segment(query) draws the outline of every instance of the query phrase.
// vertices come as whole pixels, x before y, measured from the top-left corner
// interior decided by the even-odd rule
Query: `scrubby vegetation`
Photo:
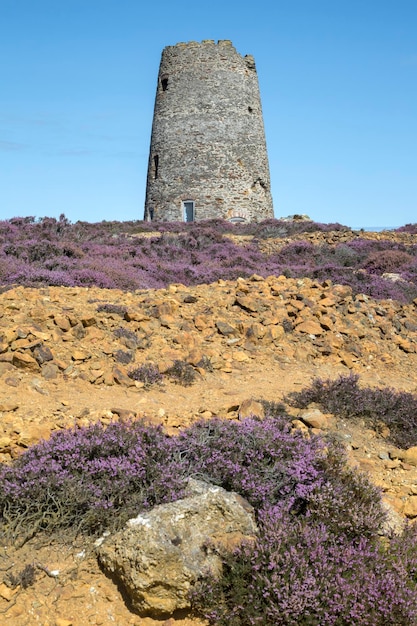
[[[163,377],[158,368],[156,364],[150,363],[146,363],[128,372],[128,376],[132,379],[137,381],[142,382],[147,386],[153,385],[158,383],[162,381]]]
[[[417,297],[417,246],[400,244],[385,240],[371,240],[362,238],[358,232],[350,240],[340,243],[316,245],[310,242],[300,240],[284,243],[280,251],[266,254],[260,244],[271,238],[283,239],[295,235],[332,231],[349,233],[350,229],[339,224],[318,224],[314,222],[269,220],[256,224],[232,224],[219,219],[188,224],[163,222],[104,222],[93,224],[82,222],[72,224],[62,215],[59,220],[51,218],[16,218],[0,222],[0,284],[32,286],[52,285],[71,286],[92,286],[130,290],[166,287],[170,282],[191,285],[247,277],[254,273],[264,276],[284,274],[288,277],[307,277],[350,285],[355,293],[363,293],[378,298],[392,298],[406,303]],[[252,235],[244,245],[239,245],[226,235]],[[393,281],[382,276],[391,272],[397,273],[400,280]],[[401,232],[413,232],[413,225],[407,225]],[[122,316],[124,311],[114,311]]]
[[[288,402],[300,408],[305,408],[311,403],[317,403],[323,411],[335,414],[341,417],[364,419],[368,426],[378,431],[383,426],[387,426],[389,430],[389,438],[391,442],[400,447],[406,448],[417,445],[417,397],[413,394],[405,392],[399,392],[390,388],[372,388],[359,386],[359,376],[351,374],[334,379],[323,380],[318,378],[312,381],[311,385],[302,391],[293,393],[288,396]]]
[[[411,626],[416,623],[417,612],[415,574],[417,565],[416,530],[411,528],[401,539],[392,540],[388,549],[383,549],[377,541],[364,538],[353,541],[341,533],[336,535],[329,531],[325,523],[310,524],[307,517],[294,517],[278,508],[269,508],[260,514],[261,535],[256,546],[244,545],[233,554],[225,557],[223,576],[217,580],[205,581],[195,594],[195,604],[212,625],[220,626],[385,626],[390,623],[399,626]]]
[[[11,464],[2,466],[0,472],[0,507],[3,536],[24,541],[39,532],[67,531],[97,534],[105,529],[119,527],[130,517],[159,503],[175,500],[183,496],[187,477],[193,476],[238,492],[255,507],[260,533],[255,543],[245,544],[233,553],[224,555],[223,577],[207,579],[194,589],[192,600],[194,610],[216,625],[316,625],[382,626],[388,623],[410,626],[417,620],[417,544],[414,530],[410,529],[401,537],[381,542],[380,533],[385,517],[378,490],[363,476],[347,468],[344,449],[337,443],[314,436],[306,438],[298,431],[293,431],[287,414],[278,415],[280,405],[271,405],[271,415],[262,420],[249,418],[239,422],[217,419],[198,422],[170,438],[162,429],[140,421],[121,421],[105,426],[98,424],[54,433],[51,438],[30,448]]]
[[[365,476],[347,468],[344,448],[334,440],[294,432],[283,403],[264,402],[267,418],[236,421],[214,419],[197,422],[171,438],[161,428],[139,421],[121,421],[59,431],[0,468],[0,529],[4,540],[22,544],[39,533],[65,533],[68,539],[78,533],[95,537],[106,529],[117,529],[138,512],[182,497],[189,475],[240,493],[255,507],[259,532],[257,539],[223,555],[223,576],[203,580],[192,593],[193,610],[215,625],[224,626],[412,626],[417,624],[417,525],[407,528],[400,537],[382,537],[385,514],[379,492]],[[338,224],[325,225],[312,222],[268,220],[259,224],[232,224],[218,220],[193,224],[128,222],[71,223],[63,216],[58,219],[18,218],[0,222],[0,284],[4,286],[93,286],[131,290],[164,287],[170,283],[199,284],[257,274],[315,278],[348,285],[357,293],[409,302],[417,297],[417,246],[362,238],[359,233],[342,243],[318,244],[300,240],[287,242],[267,255],[261,244],[272,238],[283,239],[296,234],[335,231],[342,233],[350,230]],[[358,376],[351,375],[332,380],[316,379],[303,391],[291,394],[285,401],[303,409],[312,403],[345,419],[360,419],[374,429],[388,427],[390,440],[399,447],[417,445],[417,397],[408,393],[360,387]],[[113,354],[118,363],[132,364],[134,351],[146,340],[122,325],[112,331],[124,347]],[[200,368],[211,370],[210,360],[205,356],[195,368],[180,359],[164,374],[182,385],[193,384]],[[149,362],[129,369],[128,377],[147,386],[159,383],[163,378],[156,364]],[[8,582],[28,587],[35,582],[36,570],[28,566]],[[97,312],[125,319],[126,307],[100,301]],[[226,235],[252,235],[245,245],[239,245]],[[404,233],[417,233],[417,224],[398,229]],[[285,333],[294,331],[290,319],[283,322]],[[395,281],[383,275],[395,273]]]

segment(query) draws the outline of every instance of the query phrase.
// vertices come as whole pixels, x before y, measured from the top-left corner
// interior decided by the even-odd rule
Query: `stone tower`
[[[163,49],[159,72],[152,130],[144,216],[144,220],[185,221],[221,218],[233,221],[256,221],[273,217],[273,213],[268,160],[257,74],[253,57],[249,55],[242,57],[228,40],[216,42],[208,40],[201,42],[180,43]]]

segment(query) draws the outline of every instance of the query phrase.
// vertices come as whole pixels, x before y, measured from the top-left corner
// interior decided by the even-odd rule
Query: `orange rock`
[[[321,327],[319,323],[312,320],[308,320],[310,321],[305,321],[300,324],[297,325],[296,328],[297,331],[300,332],[313,335],[322,335],[324,332],[323,328]]]
[[[39,372],[39,366],[37,362],[33,357],[26,353],[14,352],[12,362],[14,366],[20,369],[28,370],[34,372]]]
[[[413,518],[417,517],[417,495],[413,495],[408,498],[408,499],[405,504],[403,512],[405,516],[409,518]]]

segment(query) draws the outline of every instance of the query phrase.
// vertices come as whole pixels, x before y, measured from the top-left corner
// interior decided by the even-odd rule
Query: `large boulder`
[[[133,607],[139,614],[160,618],[167,617],[177,610],[190,608],[189,593],[196,581],[209,574],[219,574],[221,570],[221,553],[234,548],[244,540],[252,540],[257,531],[253,509],[247,501],[237,494],[226,491],[219,487],[189,479],[187,497],[172,503],[157,506],[149,512],[142,513],[127,523],[127,528],[105,539],[98,548],[98,557],[102,566],[124,589],[129,597]]]

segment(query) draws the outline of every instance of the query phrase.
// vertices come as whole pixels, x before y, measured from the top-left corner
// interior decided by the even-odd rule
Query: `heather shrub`
[[[217,484],[228,490],[240,492],[257,510],[278,503],[294,515],[307,515],[312,519],[325,519],[329,527],[352,537],[362,535],[375,536],[386,516],[381,508],[379,491],[363,476],[357,476],[347,468],[345,452],[335,440],[329,448],[318,436],[307,441],[300,432],[291,432],[287,416],[282,417],[274,416],[261,421],[250,419],[238,422],[215,419],[208,422],[198,422],[178,436],[178,444],[181,458],[190,473],[208,482]]]
[[[181,360],[175,360],[173,364],[166,372],[166,373],[172,380],[178,384],[185,386],[190,386],[196,381],[197,374],[193,366]]]
[[[364,268],[371,273],[381,274],[386,273],[399,272],[403,267],[415,263],[416,259],[410,254],[401,250],[387,250],[385,251],[380,251],[370,254],[368,258],[364,264]]]
[[[402,534],[394,536],[391,541],[390,548],[391,548],[392,558],[399,562],[406,571],[411,580],[415,584],[417,584],[417,525],[414,523],[408,523],[405,528]]]
[[[288,417],[274,416],[263,420],[249,419],[239,422],[214,419],[207,422],[197,422],[177,437],[177,448],[187,473],[241,494],[257,509],[279,504],[294,515],[307,515],[313,520],[325,520],[330,528],[351,537],[376,535],[385,517],[381,507],[379,491],[371,485],[365,477],[356,475],[346,467],[345,450],[335,441],[328,445],[321,438],[313,437],[307,441],[299,431],[291,432]]]
[[[220,578],[204,580],[191,596],[195,610],[217,626],[380,626],[391,624],[398,626],[413,626],[417,618],[417,602],[416,585],[408,570],[396,556],[400,551],[397,547],[384,550],[380,543],[362,537],[352,543],[344,534],[335,535],[329,531],[325,523],[310,524],[307,517],[295,517],[276,506],[262,511],[259,517],[261,531],[257,542],[243,545],[232,554],[223,555],[223,574]],[[414,562],[416,550],[414,546]]]
[[[129,350],[129,351],[118,350],[113,353],[113,355],[114,359],[118,362],[123,364],[127,364],[131,363],[134,359],[134,355],[133,351]]]
[[[417,234],[417,223],[411,224],[412,223],[408,224],[396,229],[396,232],[404,232],[412,234]]]
[[[208,372],[213,372],[214,370],[210,357],[205,356],[204,354],[201,359],[197,364],[197,367],[201,368],[207,371]]]
[[[287,415],[279,416],[279,404],[269,406],[274,415],[261,420],[226,421],[218,418],[197,422],[173,437],[166,436],[160,428],[138,421],[115,422],[105,427],[100,424],[54,433],[51,438],[30,448],[11,464],[0,466],[0,507],[4,535],[25,540],[37,532],[63,529],[94,533],[118,527],[142,510],[183,496],[187,477],[193,476],[238,492],[255,507],[259,529],[257,540],[244,545],[232,554],[223,554],[223,576],[203,582],[193,595],[193,608],[215,625],[341,625],[376,626],[388,623],[411,626],[416,618],[416,596],[417,548],[409,544],[414,535],[409,531],[408,542],[396,539],[384,550],[378,535],[384,517],[378,492],[366,479],[346,467],[346,456],[340,444],[314,436],[307,439],[298,431],[292,432]]]
[[[99,423],[87,427],[54,432],[48,441],[43,441],[30,448],[10,465],[1,465],[0,507],[4,533],[12,537],[22,532],[26,539],[39,531],[65,528],[94,533],[121,523],[141,510],[162,502],[173,500],[180,496],[182,484],[179,472],[174,470],[172,455],[173,442],[163,432],[161,428],[149,425],[140,420],[132,422],[114,422],[105,428]]]
[[[147,386],[150,386],[154,384],[159,383],[164,379],[158,368],[155,364],[151,363],[146,363],[128,372],[128,376],[132,379],[137,381],[142,382]]]
[[[364,474],[355,471],[346,467],[344,457],[342,464],[340,456],[335,458],[331,447],[326,465],[326,473],[327,481],[317,488],[309,495],[307,512],[310,523],[325,523],[328,530],[336,535],[342,535],[353,540],[359,538],[373,538],[385,519],[385,512],[381,509],[379,489],[372,485]]]
[[[369,426],[379,431],[382,423],[389,427],[389,440],[399,447],[407,448],[411,446],[417,445],[417,395],[406,392],[399,392],[390,388],[379,388],[359,387],[359,376],[351,374],[334,379],[314,379],[309,387],[301,391],[290,394],[286,399],[292,404],[300,408],[305,408],[311,403],[317,403],[324,411],[346,418],[363,418]]]
[[[207,421],[198,421],[177,436],[177,451],[187,472],[197,478],[219,485],[228,490],[237,491],[246,498],[256,508],[285,499],[290,509],[314,489],[314,485],[319,481],[318,458],[324,456],[324,443],[317,438],[307,442],[299,433],[290,433],[287,420],[280,418],[272,418],[261,421],[253,419],[246,419],[241,422],[224,420],[217,418]]]
[[[359,256],[355,250],[350,246],[346,244],[338,244],[334,249],[334,254],[335,260],[337,264],[343,267],[357,267],[358,265]]]
[[[127,347],[133,350],[137,347],[139,343],[139,339],[136,333],[124,327],[117,327],[112,333]]]
[[[103,222],[92,224],[85,222],[71,223],[62,215],[59,220],[49,218],[33,219],[18,218],[0,222],[0,280],[7,285],[16,284],[33,287],[47,285],[90,286],[131,291],[139,289],[160,288],[172,283],[193,285],[250,276],[255,273],[264,276],[283,274],[295,278],[308,277],[350,285],[355,293],[365,293],[376,298],[391,298],[410,303],[417,295],[416,246],[399,246],[391,241],[358,239],[335,246],[326,244],[317,246],[301,240],[287,244],[277,253],[270,255],[261,253],[258,242],[269,237],[282,237],[318,231],[350,230],[339,224],[320,224],[310,221],[265,220],[259,223],[235,224],[219,219],[193,223],[171,222]],[[395,254],[401,251],[410,255],[412,261],[403,264],[400,271],[406,282],[394,283],[380,278],[379,272],[370,271],[361,276],[359,272],[372,254],[394,251],[391,265],[395,263]],[[224,235],[229,233],[254,236],[252,240],[240,245]],[[139,237],[139,233],[157,231],[154,237]],[[372,257],[368,262],[372,268]]]
[[[54,432],[50,439],[30,448],[10,465],[0,467],[0,508],[6,533],[12,534],[17,526],[30,532],[75,526],[91,533],[116,523],[116,518],[122,519],[154,504],[178,497],[185,477],[193,476],[238,492],[257,508],[279,504],[295,515],[320,516],[320,511],[326,509],[326,515],[336,523],[337,512],[333,502],[339,497],[347,501],[344,491],[352,494],[351,482],[344,469],[345,457],[342,448],[334,443],[331,447],[316,436],[307,441],[299,432],[291,433],[287,418],[273,417],[261,421],[249,419],[239,422],[216,419],[197,422],[172,439],[164,435],[161,429],[147,425],[141,421],[112,423],[106,428],[99,424],[72,430]],[[362,516],[351,503],[351,520],[344,525],[351,536],[360,533],[375,534],[382,520],[378,495],[366,481],[357,485],[356,492],[366,494],[358,500],[357,507],[367,506]],[[326,487],[327,505],[318,494]]]
[[[102,303],[97,306],[97,312],[104,312],[109,314],[118,315],[123,318],[127,312],[127,307],[123,305],[119,305],[111,303]]]
[[[11,572],[6,576],[7,584],[13,589],[19,586],[26,589],[34,584],[37,578],[36,573],[36,569],[35,565],[31,563],[26,565],[25,567],[16,573]]]

